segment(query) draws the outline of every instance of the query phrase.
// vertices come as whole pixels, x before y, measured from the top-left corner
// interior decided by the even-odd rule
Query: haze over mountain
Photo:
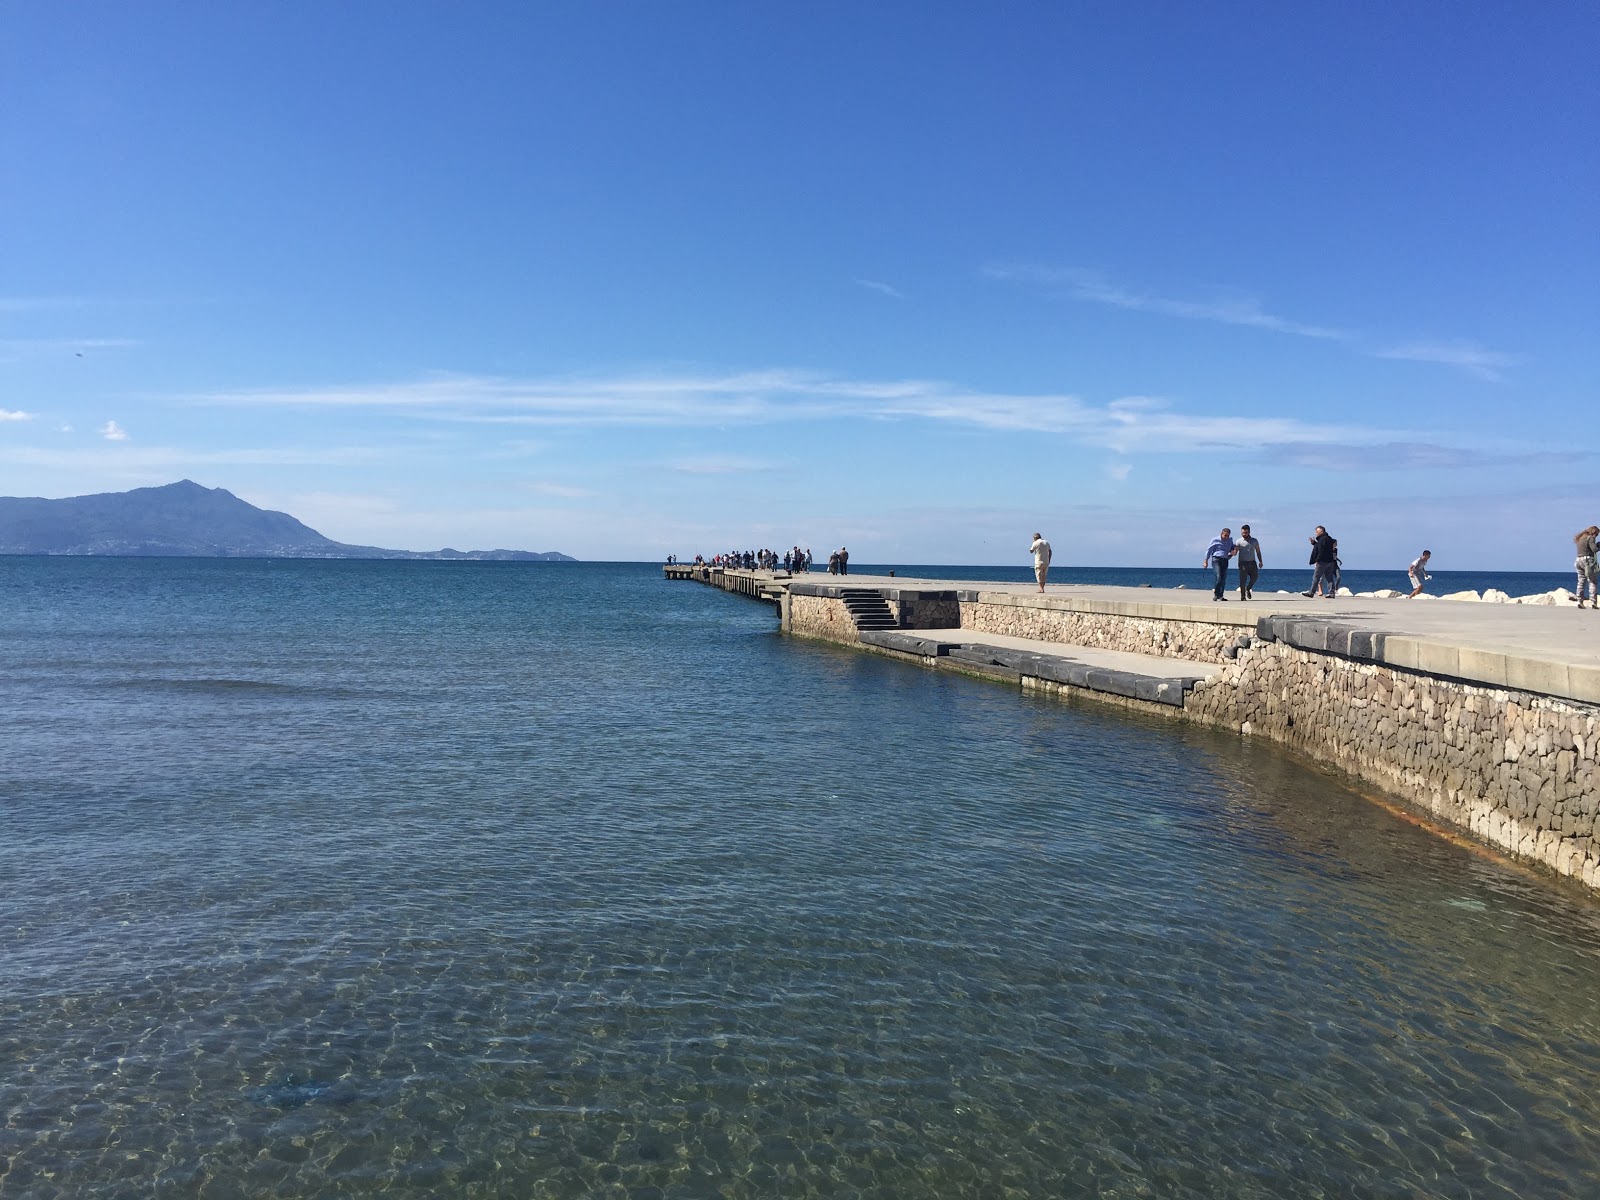
[[[416,552],[346,544],[331,540],[288,514],[260,509],[221,488],[207,488],[186,479],[169,485],[59,499],[0,497],[0,553],[36,555],[108,555],[129,556],[507,560],[512,561],[577,561],[564,553],[503,550]]]

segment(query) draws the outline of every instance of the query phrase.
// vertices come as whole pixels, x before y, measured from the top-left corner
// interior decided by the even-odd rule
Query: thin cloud
[[[98,431],[102,437],[109,441],[127,441],[130,435],[114,420],[108,420]]]
[[[1264,465],[1317,469],[1336,472],[1439,470],[1459,470],[1502,466],[1561,465],[1582,461],[1585,456],[1575,452],[1534,451],[1513,453],[1431,443],[1392,441],[1366,444],[1312,443],[1287,443],[1261,446],[1253,458]]]
[[[763,472],[773,469],[773,464],[755,459],[726,456],[704,456],[695,458],[679,459],[669,464],[671,470],[682,473],[698,475],[718,475]]]
[[[92,305],[95,301],[86,297],[56,296],[0,296],[0,313],[21,313],[82,308]]]
[[[598,494],[595,490],[547,481],[541,481],[531,484],[529,489],[537,494],[572,499],[590,498]]]
[[[29,360],[54,356],[83,358],[101,351],[134,347],[142,344],[138,339],[95,337],[60,337],[56,338],[0,338],[0,364],[9,365]]]
[[[1139,312],[1248,327],[1318,339],[1360,343],[1367,340],[1355,331],[1297,321],[1266,311],[1256,297],[1241,293],[1224,293],[1207,300],[1183,299],[1143,292],[1112,282],[1103,273],[1083,268],[1059,268],[1027,263],[1005,263],[985,265],[982,273],[990,278],[1060,289],[1071,299]],[[1459,368],[1487,381],[1500,382],[1505,378],[1503,371],[1519,363],[1519,357],[1486,349],[1469,340],[1417,341],[1389,347],[1367,348],[1363,351],[1373,357],[1437,364]]]
[[[878,292],[896,299],[905,299],[904,294],[892,286],[883,282],[867,279],[857,279],[853,282],[858,286]]]
[[[1513,366],[1520,360],[1515,356],[1485,349],[1470,341],[1457,340],[1448,342],[1420,341],[1394,347],[1372,351],[1373,355],[1380,358],[1439,364],[1460,368],[1482,379],[1494,382],[1504,382],[1503,370]]]
[[[0,446],[0,463],[55,469],[184,469],[208,466],[250,465],[273,466],[327,466],[344,467],[383,462],[390,457],[384,451],[367,447],[325,448],[247,448],[205,451],[166,447],[89,447],[70,449],[53,449],[31,446]]]
[[[1130,396],[1099,405],[1067,393],[1006,393],[982,391],[933,380],[854,380],[796,371],[771,370],[721,375],[633,375],[610,379],[522,380],[461,376],[392,384],[220,393],[188,398],[189,403],[237,406],[373,409],[422,420],[578,427],[743,426],[819,420],[932,421],[995,431],[1060,434],[1123,456],[1138,452],[1238,451],[1241,446],[1304,443],[1359,443],[1394,440],[1398,431],[1311,423],[1285,416],[1255,417],[1185,413],[1159,398]]]
[[[11,410],[0,408],[0,422],[18,422],[29,421],[35,419],[35,414],[19,410]]]
[[[1223,293],[1205,300],[1181,299],[1137,291],[1112,282],[1100,272],[1079,268],[1055,268],[1031,264],[991,264],[982,270],[990,278],[1063,288],[1070,299],[1134,311],[1248,327],[1318,339],[1349,340],[1355,336],[1351,331],[1293,320],[1265,311],[1256,297],[1241,293]]]

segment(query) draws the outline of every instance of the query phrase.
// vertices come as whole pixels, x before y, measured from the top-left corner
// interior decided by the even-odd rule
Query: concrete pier
[[[700,569],[681,576],[775,604],[784,632],[829,640],[929,667],[986,676],[1040,693],[1086,697],[1267,738],[1331,768],[1342,770],[1489,844],[1595,888],[1600,887],[1600,612],[1550,607],[1358,597],[1325,600],[1272,592],[1248,602],[1213,602],[1205,592],[1054,584],[1041,594],[1035,585]]]

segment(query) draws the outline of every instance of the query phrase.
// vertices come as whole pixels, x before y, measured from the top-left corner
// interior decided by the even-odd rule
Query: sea
[[[782,636],[770,606],[688,582],[666,582],[658,565],[0,557],[0,1197],[40,1197],[1582,1197],[1600,1193],[1600,907],[1571,888],[1419,827],[1330,771],[1249,740]]]

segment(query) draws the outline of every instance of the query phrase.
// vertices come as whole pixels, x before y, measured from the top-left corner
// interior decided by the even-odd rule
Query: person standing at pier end
[[[1252,598],[1254,585],[1264,564],[1260,542],[1251,535],[1251,527],[1247,524],[1243,524],[1237,545],[1238,573],[1241,600],[1248,600]]]
[[[839,575],[848,575],[848,569],[849,553],[846,547],[841,546],[838,553],[839,563]]]
[[[1034,559],[1034,570],[1040,593],[1044,592],[1048,573],[1052,557],[1052,549],[1050,543],[1042,537],[1042,534],[1036,531],[1029,549]]]
[[[1215,570],[1214,601],[1226,601],[1227,575],[1229,560],[1239,551],[1231,536],[1231,530],[1225,527],[1208,548],[1203,566]]]
[[[1311,549],[1309,562],[1314,568],[1311,590],[1302,594],[1307,597],[1319,597],[1326,586],[1326,598],[1334,598],[1337,592],[1338,560],[1337,541],[1331,537],[1323,526],[1318,525],[1309,539]]]

